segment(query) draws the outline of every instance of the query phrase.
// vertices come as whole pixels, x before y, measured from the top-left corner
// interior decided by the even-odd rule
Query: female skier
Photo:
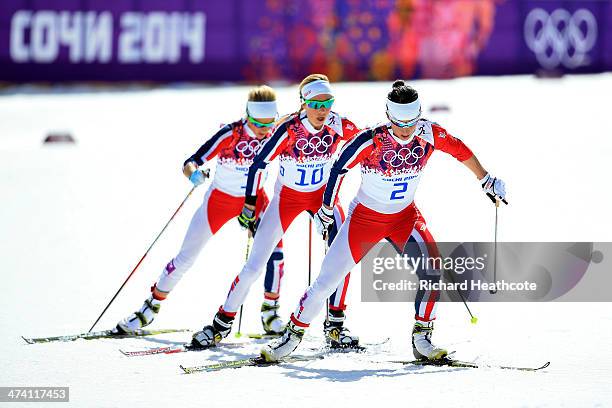
[[[150,324],[160,310],[161,303],[173,289],[187,270],[191,267],[210,238],[227,222],[241,213],[248,170],[255,156],[269,136],[277,118],[276,92],[270,87],[264,85],[252,89],[249,93],[246,108],[246,117],[223,127],[209,139],[190,157],[184,162],[183,173],[196,186],[202,184],[205,178],[200,168],[217,156],[216,172],[210,187],[205,194],[203,204],[195,212],[179,253],[165,267],[160,277],[151,289],[152,293],[140,309],[118,323],[116,329],[120,333],[129,333]],[[265,333],[273,334],[282,331],[284,325],[277,313],[278,305],[277,301],[283,270],[283,262],[282,241],[276,239],[267,258],[264,301],[261,310],[261,319]],[[253,219],[259,219],[269,202],[261,183],[257,188],[251,190],[252,195],[257,198],[257,205],[253,210]]]
[[[423,217],[413,201],[421,174],[431,154],[437,149],[449,154],[461,162],[475,174],[486,193],[494,200],[503,200],[505,196],[504,183],[499,179],[492,177],[481,165],[469,148],[460,140],[452,136],[442,127],[421,117],[421,107],[417,92],[401,80],[394,83],[386,101],[388,122],[362,131],[350,142],[344,146],[332,169],[325,191],[323,203],[314,220],[318,230],[323,231],[333,226],[332,209],[342,177],[357,164],[361,164],[362,184],[349,209],[349,215],[338,231],[335,239],[322,263],[320,274],[302,297],[285,330],[282,337],[263,347],[260,354],[266,361],[278,361],[295,350],[300,342],[306,329],[325,303],[325,299],[345,276],[378,241],[387,238],[401,252],[410,238],[423,244],[425,256],[439,257],[437,246],[427,227]],[[415,299],[416,319],[412,334],[413,353],[417,359],[439,359],[448,355],[447,351],[432,344],[431,339],[439,292],[419,290]],[[419,273],[419,279],[435,283],[440,277],[440,272],[426,270]]]
[[[270,255],[276,242],[280,239],[296,217],[305,210],[314,216],[323,201],[323,194],[332,163],[332,157],[340,143],[351,139],[358,131],[354,123],[332,111],[334,95],[327,76],[320,74],[306,76],[299,86],[301,106],[299,111],[280,120],[273,134],[255,158],[249,170],[244,207],[238,221],[245,227],[251,227],[255,221],[256,205],[260,202],[255,193],[263,184],[263,174],[268,163],[278,157],[280,164],[274,196],[258,227],[251,254],[239,275],[234,280],[224,304],[215,315],[212,323],[193,335],[192,345],[202,347],[214,346],[230,333],[234,317],[247,296],[250,287],[260,274],[266,258]],[[348,272],[330,293],[329,313],[324,328],[326,336],[332,347],[351,347],[358,345],[358,339],[344,325],[345,296],[350,276]],[[329,207],[329,217],[335,220],[334,225],[341,225],[344,218],[344,213],[335,196]],[[335,228],[330,228],[327,238],[328,244],[334,241],[337,232]]]

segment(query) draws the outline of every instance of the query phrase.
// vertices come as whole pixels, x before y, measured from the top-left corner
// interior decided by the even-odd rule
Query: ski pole
[[[324,241],[324,257],[326,256],[329,248],[329,244],[328,240],[329,236],[327,230],[325,230],[323,235]],[[325,320],[328,325],[329,323],[329,306],[330,302],[328,297],[326,300],[326,315]]]
[[[456,289],[456,291],[459,295],[466,309],[469,314],[471,319],[470,320],[472,324],[476,324],[478,320],[472,313],[467,303],[465,298],[459,289]],[[452,271],[448,270],[445,270],[450,278],[451,282],[453,283],[454,287],[457,287],[456,283],[452,275]]]
[[[309,227],[308,252],[308,286],[312,285],[311,284],[311,280],[312,258],[312,219],[313,218],[309,217]]]
[[[248,260],[251,246],[252,242],[252,236],[250,230],[248,233],[248,237],[245,254],[245,262]],[[241,305],[239,312],[238,326],[238,330],[236,334],[235,335],[236,339],[242,336],[241,329],[242,314],[243,310],[243,305]]]
[[[495,214],[494,237],[494,260],[493,277],[493,281],[496,285],[497,279],[497,242],[498,220],[498,214],[499,202],[500,202],[497,198],[495,201]],[[495,288],[490,290],[490,294],[496,294],[497,292],[496,286]]]
[[[120,287],[101,313],[88,331],[90,333],[105,313],[121,291],[132,276],[139,267],[152,248],[164,232],[170,223],[174,218],[194,191],[197,186],[194,185],[176,210],[165,225],[161,231],[154,240],[136,265]],[[209,169],[203,170],[202,171],[207,179],[209,176]]]

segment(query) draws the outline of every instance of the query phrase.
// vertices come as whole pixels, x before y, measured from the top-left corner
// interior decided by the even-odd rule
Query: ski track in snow
[[[359,271],[354,271],[348,302],[347,325],[365,341],[378,341],[390,336],[392,341],[361,354],[339,354],[320,360],[269,367],[250,367],[213,373],[182,374],[179,365],[193,366],[254,356],[265,341],[253,341],[242,348],[127,358],[119,352],[189,342],[189,332],[134,339],[112,339],[29,345],[19,338],[71,334],[87,330],[191,187],[181,174],[182,161],[222,124],[236,119],[243,113],[246,86],[97,92],[0,95],[0,255],[4,290],[0,300],[2,386],[70,386],[70,406],[220,406],[246,405],[337,406],[611,406],[612,310],[609,303],[471,304],[479,324],[471,325],[462,304],[440,303],[434,341],[455,351],[457,359],[502,365],[537,366],[551,360],[549,369],[535,373],[502,370],[401,366],[383,361],[412,358],[410,339],[414,306],[402,303],[361,303]],[[500,241],[611,241],[610,188],[612,133],[606,89],[612,89],[612,74],[541,80],[530,77],[474,78],[445,81],[413,81],[427,110],[433,104],[448,104],[450,111],[426,115],[469,144],[486,168],[507,182],[510,206],[500,209]],[[450,157],[438,152],[433,156],[421,182],[416,199],[437,241],[486,241],[492,239],[494,211],[471,174]],[[246,236],[232,220],[213,238],[162,308],[152,328],[199,328],[210,321],[242,265]],[[178,249],[193,212],[201,202],[205,188],[198,188],[96,328],[108,328],[140,306],[155,279]],[[301,215],[285,235],[285,273],[281,303],[282,316],[288,316],[307,285],[307,216]],[[336,110],[364,126],[382,120],[389,83],[337,84]],[[242,332],[258,332],[263,279],[259,279],[246,301]],[[78,141],[75,146],[43,146],[41,142],[49,130],[70,130]],[[347,208],[360,182],[357,169],[346,176],[340,195]],[[296,108],[296,86],[278,88],[281,111]],[[322,315],[313,324],[305,348],[322,344]],[[313,246],[315,277],[324,249],[318,239]],[[271,165],[267,187],[270,193],[277,167]]]

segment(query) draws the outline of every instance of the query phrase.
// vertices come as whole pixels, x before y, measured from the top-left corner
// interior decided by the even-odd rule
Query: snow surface
[[[359,271],[352,273],[347,325],[367,342],[391,337],[391,341],[364,354],[344,354],[306,363],[182,375],[178,365],[196,365],[253,356],[264,342],[206,352],[128,358],[117,352],[180,343],[190,339],[188,332],[151,338],[28,345],[20,338],[78,333],[87,330],[191,187],[181,173],[181,164],[220,124],[240,117],[247,88],[234,86],[70,92],[5,92],[0,95],[0,256],[1,264],[0,328],[1,386],[70,386],[70,405],[87,407],[132,406],[282,406],[612,406],[612,309],[609,303],[471,304],[480,323],[471,325],[462,304],[440,304],[434,339],[464,360],[530,366],[552,361],[549,368],[539,373],[401,366],[383,361],[411,358],[410,333],[413,322],[413,305],[402,303],[361,303]],[[487,169],[507,182],[510,205],[500,210],[500,239],[507,241],[611,241],[610,185],[612,140],[608,91],[612,88],[612,74],[541,80],[530,77],[475,78],[446,81],[414,81],[426,106],[447,104],[451,111],[427,114],[471,146]],[[494,211],[471,174],[447,155],[435,154],[425,172],[416,199],[437,241],[486,241],[492,239]],[[198,328],[210,321],[242,263],[246,238],[234,221],[216,235],[164,305],[152,328]],[[201,201],[204,187],[194,194],[96,328],[108,328],[140,306],[165,264],[177,251],[192,214]],[[286,265],[281,312],[287,317],[307,285],[307,216],[301,215],[285,236]],[[338,84],[336,110],[366,126],[384,118],[383,100],[390,83]],[[263,283],[257,283],[245,303],[244,332],[258,332]],[[75,146],[42,146],[42,140],[49,131],[68,130],[78,139]],[[297,106],[295,86],[278,88],[281,110],[288,111]],[[347,205],[357,188],[360,174],[353,170],[343,183],[342,202]],[[314,324],[305,347],[322,344],[322,315]],[[317,239],[313,251],[315,276],[324,249]]]

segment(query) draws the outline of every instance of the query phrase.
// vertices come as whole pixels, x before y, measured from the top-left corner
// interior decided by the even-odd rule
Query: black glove
[[[242,228],[251,230],[254,234],[255,228],[255,210],[249,208],[245,205],[242,210],[241,214],[237,218],[239,223]]]

